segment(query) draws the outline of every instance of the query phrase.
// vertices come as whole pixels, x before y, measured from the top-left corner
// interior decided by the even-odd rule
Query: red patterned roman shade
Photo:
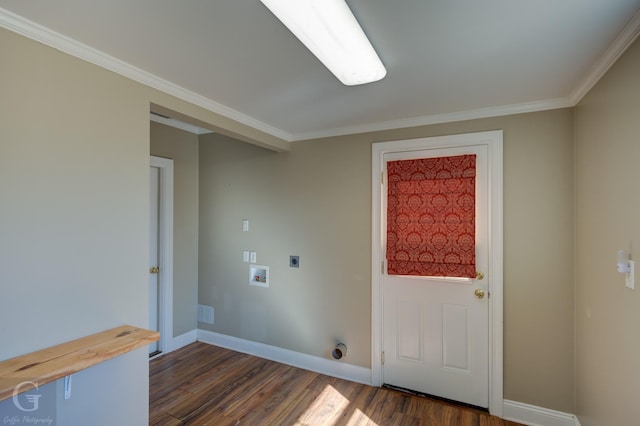
[[[475,185],[476,155],[463,155],[458,156],[395,161],[387,162],[388,186],[387,231],[387,242],[386,253],[388,274],[394,275],[441,276],[474,278],[476,273],[475,258]]]

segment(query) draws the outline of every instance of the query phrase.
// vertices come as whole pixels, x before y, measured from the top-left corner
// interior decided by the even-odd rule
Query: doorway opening
[[[150,156],[150,235],[149,258],[149,328],[160,332],[160,340],[154,344],[149,345],[149,357],[152,358],[172,351],[173,321],[173,160],[154,156]]]

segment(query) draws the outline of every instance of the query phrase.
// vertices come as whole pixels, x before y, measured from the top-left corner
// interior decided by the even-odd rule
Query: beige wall
[[[123,324],[148,327],[148,204],[150,137],[149,113],[151,105],[164,107],[195,118],[204,126],[225,128],[227,132],[255,143],[279,145],[282,141],[137,83],[0,28],[0,206],[0,360],[6,359]],[[61,424],[81,424],[104,425],[148,423],[148,352],[142,349],[74,375],[72,399],[62,399],[61,380],[51,385],[58,388],[58,419]],[[192,310],[189,319],[179,320],[175,331],[180,332],[193,318]]]
[[[216,323],[210,330],[327,358],[337,337],[349,344],[349,363],[370,367],[371,301],[371,142],[500,129],[504,129],[505,337],[505,398],[568,412],[574,410],[573,249],[573,110],[560,110],[294,143],[291,153],[273,153],[217,135],[200,137],[200,303],[212,305],[216,308]],[[242,250],[257,250],[258,263],[271,266],[271,288],[249,287],[246,264],[242,263]],[[300,255],[300,269],[290,269],[287,262],[290,254]],[[250,233],[242,233],[242,217],[251,220]]]
[[[199,325],[221,333],[266,343],[304,353],[328,358],[337,338],[349,344],[349,363],[368,366],[370,357],[370,159],[367,144],[308,143],[297,144],[290,153],[276,154],[218,135],[208,135],[200,138],[200,217],[201,221],[199,302],[216,308],[216,326]],[[248,286],[248,266],[242,262],[242,250],[256,251],[258,264],[270,266],[271,285],[268,289]],[[289,255],[300,255],[300,269],[289,268]],[[250,232],[242,232],[242,218],[250,219]]]
[[[152,155],[173,159],[174,171],[174,213],[173,223],[174,229],[173,252],[174,256],[173,269],[173,336],[176,337],[186,332],[194,330],[197,325],[198,260],[198,186],[199,182],[198,159],[198,136],[194,134],[158,123],[151,122],[150,142]]]
[[[148,323],[147,266],[148,252],[148,175],[149,147],[148,103],[133,82],[0,29],[0,55],[2,61],[0,85],[0,236],[0,359],[5,359],[124,324],[146,327]],[[148,415],[148,352],[142,349],[74,376],[72,398],[64,401],[59,391],[58,415],[60,424],[146,424]]]
[[[381,137],[393,139],[504,129],[504,398],[566,412],[574,412],[574,282],[573,259],[574,253],[573,120],[572,109],[558,110],[431,126],[421,129],[389,131]]]
[[[576,108],[577,240],[576,249],[577,410],[582,426],[609,425],[631,426],[640,423],[640,405],[637,400],[640,393],[640,293],[640,280],[636,272],[636,291],[626,288],[623,275],[616,272],[616,250],[628,249],[637,263],[640,259],[640,228],[637,223],[640,213],[640,199],[638,195],[640,143],[640,44],[637,40],[632,46]]]
[[[574,412],[573,110],[560,110],[294,143],[290,153],[274,153],[218,135],[200,137],[199,301],[216,307],[216,324],[210,329],[326,358],[335,338],[348,341],[350,364],[370,366],[370,171],[372,142],[504,128],[505,248],[505,398],[569,412]],[[5,303],[0,315],[0,360],[124,323],[147,326],[147,212],[150,103],[163,106],[254,142],[265,136],[207,111],[0,29],[0,53],[3,59],[0,83],[0,292]],[[612,145],[636,136],[637,92],[617,87],[615,80],[632,81],[638,55],[636,46],[579,107],[576,122],[578,138],[578,409],[593,425],[619,405],[593,390],[601,383],[630,392],[635,367],[622,353],[639,353],[630,330],[618,325],[638,322],[636,300],[622,289],[609,261],[618,245],[633,240],[631,218],[636,212],[634,203],[602,183],[625,171],[633,182],[633,143],[627,143],[624,150],[601,149],[601,140]],[[72,400],[60,402],[60,415],[77,422],[99,419],[105,424],[146,423],[147,353],[143,350],[78,375]],[[258,263],[271,265],[272,288],[249,287],[241,253],[244,249],[258,251]],[[301,269],[288,268],[289,254],[301,255]],[[251,233],[241,233],[241,218],[251,219]],[[602,378],[602,364],[614,366],[611,377]],[[614,199],[612,210],[601,207],[601,199]],[[586,319],[586,306],[597,321]],[[604,280],[616,283],[602,291]],[[188,327],[188,317],[175,331]],[[612,216],[611,226],[600,225]]]

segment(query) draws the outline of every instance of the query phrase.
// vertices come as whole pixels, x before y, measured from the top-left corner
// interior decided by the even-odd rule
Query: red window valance
[[[475,195],[476,155],[463,155],[458,156],[395,161],[387,162],[388,188],[387,227],[387,242],[386,253],[388,274],[395,275],[439,276],[474,278],[476,273],[475,258]]]

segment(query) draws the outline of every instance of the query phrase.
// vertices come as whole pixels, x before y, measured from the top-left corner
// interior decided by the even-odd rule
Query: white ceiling
[[[569,106],[574,104],[640,31],[639,0],[346,0],[389,71],[382,81],[361,86],[345,87],[257,0],[0,0],[0,25],[36,38],[56,40],[47,44],[80,42],[101,52],[125,62],[117,65],[143,74],[152,86],[156,80],[197,100],[199,104],[287,140],[292,140]]]

